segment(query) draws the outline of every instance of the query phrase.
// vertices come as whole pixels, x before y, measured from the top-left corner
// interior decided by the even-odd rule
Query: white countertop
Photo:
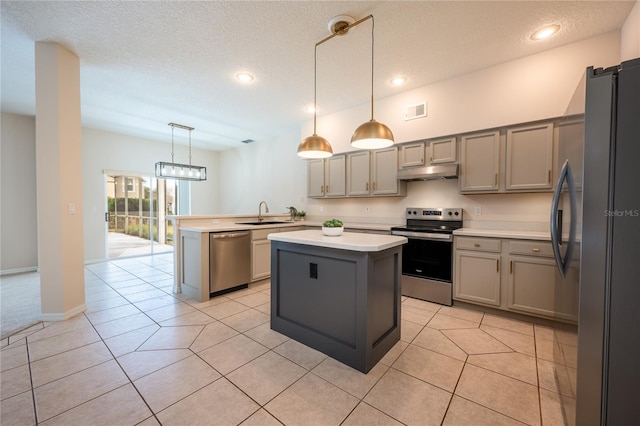
[[[407,243],[407,238],[399,236],[357,233],[345,232],[339,236],[327,236],[323,235],[321,230],[305,230],[270,234],[269,233],[268,240],[315,246],[363,252],[373,252],[380,251]]]
[[[281,228],[301,226],[313,226],[322,227],[322,221],[287,221],[287,222],[263,225],[251,225],[232,222],[223,222],[205,225],[180,226],[180,231],[205,232],[223,232],[228,231],[251,230],[277,228]],[[371,230],[390,231],[391,227],[396,225],[392,224],[370,223],[344,223],[345,229],[362,229]],[[264,220],[270,220],[268,218]]]
[[[505,230],[470,228],[461,228],[453,232],[454,236],[481,237],[485,237],[509,239],[534,240],[547,241],[551,241],[550,231],[545,232],[537,231],[509,230]],[[562,241],[565,242],[569,241],[569,235],[563,232]],[[575,238],[576,243],[581,243],[581,234],[577,234]]]
[[[551,239],[550,232],[531,231],[492,229],[466,228],[461,228],[453,232],[454,236],[485,237],[518,239],[537,240],[541,240],[550,241]]]

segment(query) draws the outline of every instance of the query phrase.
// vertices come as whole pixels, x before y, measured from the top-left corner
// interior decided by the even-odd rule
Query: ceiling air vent
[[[405,121],[407,121],[419,118],[426,117],[427,115],[427,102],[425,101],[419,104],[408,106],[405,111]]]
[[[240,142],[247,144],[255,142],[255,140],[251,139],[245,139],[247,140],[243,140]]]

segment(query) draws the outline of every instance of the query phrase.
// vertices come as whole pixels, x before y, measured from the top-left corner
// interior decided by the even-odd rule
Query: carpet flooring
[[[0,337],[3,339],[17,332],[40,322],[41,309],[40,294],[40,274],[37,272],[29,272],[27,273],[14,274],[0,277]]]

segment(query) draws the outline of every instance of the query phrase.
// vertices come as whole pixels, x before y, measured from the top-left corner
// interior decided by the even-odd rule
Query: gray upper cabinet
[[[342,155],[335,155],[326,159],[320,159],[308,160],[307,166],[308,170],[308,184],[307,195],[312,198],[331,197],[340,197],[346,195],[346,157],[343,153]]]
[[[325,193],[324,174],[324,159],[315,159],[313,160],[308,160],[307,164],[308,178],[308,184],[307,193],[309,197],[324,197]]]
[[[500,135],[498,131],[481,133],[463,136],[461,142],[460,179],[459,177],[460,192],[498,192],[499,188],[499,184],[498,180],[500,168]]]
[[[425,142],[419,142],[417,143],[412,143],[401,145],[399,148],[399,160],[398,167],[401,169],[412,167],[417,167],[425,165]]]
[[[368,196],[370,193],[370,152],[365,150],[348,153],[347,156],[347,196]]]
[[[429,144],[429,148],[430,154],[429,159],[431,165],[436,164],[451,163],[457,161],[457,141],[456,137],[455,137],[434,141]]]
[[[346,169],[345,167],[346,159],[345,155],[335,155],[325,160],[325,182],[326,188],[325,193],[327,197],[346,196]]]
[[[406,194],[406,183],[398,181],[396,177],[398,165],[398,150],[396,146],[372,151],[364,150],[356,151],[334,156],[323,160],[308,160],[308,197],[315,198],[361,197],[384,196],[402,196]]]
[[[396,146],[372,151],[371,158],[371,195],[404,195],[406,184],[397,180],[396,176],[398,164],[398,150]]]
[[[507,130],[506,141],[506,175],[505,190],[510,191],[522,191],[546,189],[551,189],[552,185],[553,153],[553,123],[546,123],[540,125],[517,128]]]
[[[580,128],[580,120],[574,126],[549,121],[547,122],[507,128],[501,132],[497,130],[488,132],[465,135],[461,139],[460,178],[460,193],[550,192],[553,188],[554,176],[554,151],[558,149],[556,142],[560,124],[566,138],[576,138]]]

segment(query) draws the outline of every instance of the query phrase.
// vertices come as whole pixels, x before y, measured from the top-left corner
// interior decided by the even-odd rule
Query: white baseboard
[[[30,272],[34,272],[38,271],[38,267],[37,266],[34,266],[30,267],[20,268],[4,270],[0,270],[0,276],[21,273]]]
[[[66,312],[62,313],[42,313],[40,320],[48,322],[55,321],[63,321],[83,312],[86,310],[86,304],[83,304]]]

